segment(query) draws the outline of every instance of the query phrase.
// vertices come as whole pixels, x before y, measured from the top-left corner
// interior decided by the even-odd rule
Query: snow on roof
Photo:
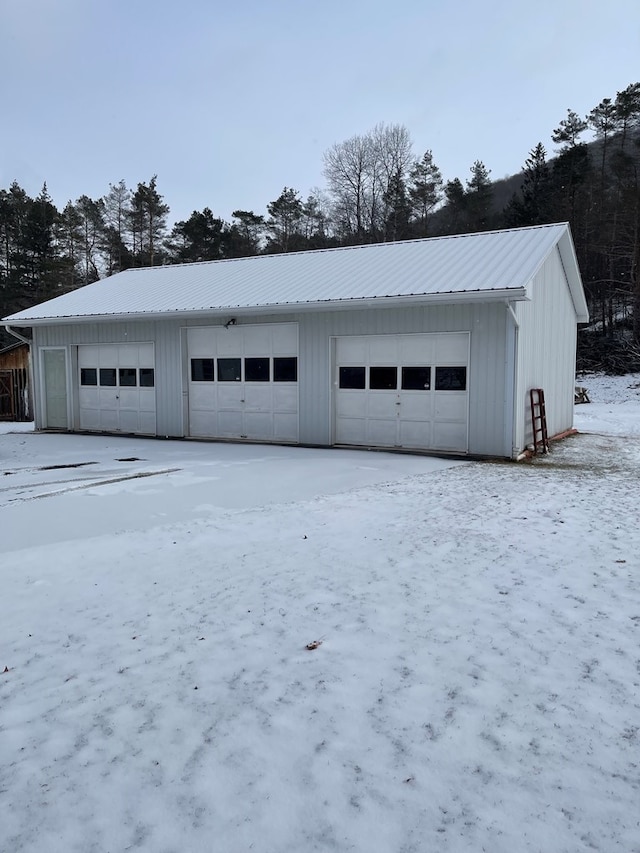
[[[126,318],[165,315],[277,309],[301,310],[316,306],[361,304],[369,300],[431,301],[448,296],[453,302],[469,297],[526,299],[524,290],[555,245],[559,245],[578,316],[587,310],[568,224],[555,224],[532,227],[371,245],[127,270],[5,318],[4,322],[18,326],[96,318]]]

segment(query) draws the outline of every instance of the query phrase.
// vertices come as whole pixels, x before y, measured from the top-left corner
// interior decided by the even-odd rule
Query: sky
[[[323,0],[322,4],[295,0],[173,0],[0,0],[0,189],[15,180],[34,196],[45,182],[58,208],[84,194],[97,199],[122,178],[131,189],[157,175],[157,187],[170,207],[171,222],[207,207],[227,221],[236,208],[263,214],[287,185],[305,197],[315,188],[324,188],[323,155],[332,145],[371,130],[378,123],[404,125],[410,132],[417,159],[429,148],[445,178],[467,180],[472,162],[481,159],[495,180],[518,171],[538,140],[553,154],[552,132],[570,108],[582,115],[640,78],[640,8],[636,0],[484,0]]]

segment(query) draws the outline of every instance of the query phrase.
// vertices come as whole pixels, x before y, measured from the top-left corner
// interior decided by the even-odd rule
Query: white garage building
[[[544,388],[549,435],[572,427],[577,324],[589,318],[569,226],[558,224],[485,233],[182,265],[129,270],[3,319],[8,329],[32,338],[37,428],[316,445],[350,445],[514,458],[532,441],[529,389]]]

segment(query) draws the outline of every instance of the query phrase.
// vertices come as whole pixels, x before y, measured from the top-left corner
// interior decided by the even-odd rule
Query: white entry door
[[[42,363],[44,386],[44,427],[52,429],[68,429],[67,381],[66,350],[62,348],[42,349]]]
[[[187,330],[189,406],[189,435],[196,437],[228,438],[283,442],[298,442],[298,324],[261,324],[255,325],[220,327],[194,327]]]
[[[130,343],[124,344],[87,345],[78,347],[79,399],[80,428],[84,430],[156,435],[155,371],[153,343]]]
[[[468,377],[469,333],[436,333],[409,335],[385,335],[342,337],[335,339],[335,423],[335,443],[342,444],[464,452],[468,449]]]

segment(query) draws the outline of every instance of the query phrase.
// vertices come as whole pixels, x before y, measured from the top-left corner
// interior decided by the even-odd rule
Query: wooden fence
[[[28,384],[28,372],[26,368],[12,368],[10,369],[0,369],[0,421],[28,421],[32,420],[30,398]]]

